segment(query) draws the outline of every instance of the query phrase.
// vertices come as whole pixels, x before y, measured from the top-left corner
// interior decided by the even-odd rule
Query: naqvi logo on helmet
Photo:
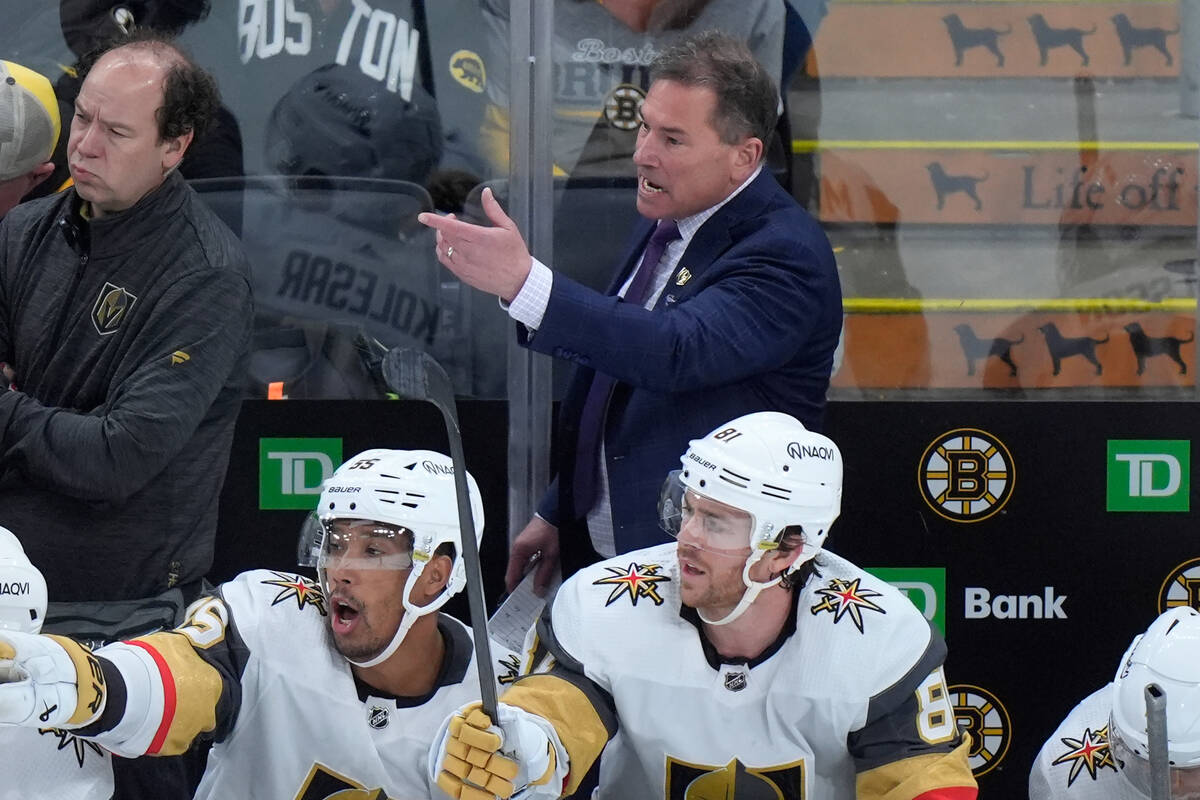
[[[816,445],[808,445],[793,441],[788,443],[787,450],[788,455],[795,459],[812,458],[818,458],[824,460],[836,460],[837,456],[837,451],[831,447]]]
[[[127,317],[138,298],[122,287],[106,282],[100,292],[95,302],[91,316],[95,328],[101,336],[111,335],[116,332]]]

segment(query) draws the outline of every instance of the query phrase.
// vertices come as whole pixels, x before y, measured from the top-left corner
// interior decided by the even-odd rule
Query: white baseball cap
[[[24,175],[50,159],[60,135],[61,125],[57,101],[50,81],[40,74],[13,62],[0,60],[0,181],[6,181]]]

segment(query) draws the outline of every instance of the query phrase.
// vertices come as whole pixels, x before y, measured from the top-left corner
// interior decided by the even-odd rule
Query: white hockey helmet
[[[704,620],[713,624],[725,624],[738,617],[760,591],[778,582],[779,578],[765,583],[750,580],[749,569],[766,553],[779,547],[785,529],[798,525],[803,531],[803,550],[790,569],[794,570],[817,555],[840,511],[842,484],[842,458],[838,448],[831,439],[806,429],[797,419],[779,412],[757,412],[737,418],[689,444],[689,449],[681,458],[682,468],[668,476],[661,493],[659,507],[661,523],[666,531],[676,537],[681,529],[685,490],[746,512],[750,516],[749,539],[735,543],[738,549],[750,548],[750,555],[742,572],[748,591],[735,611],[720,621]],[[727,555],[731,547],[712,547],[714,552]]]
[[[0,526],[0,629],[37,634],[43,625],[48,600],[46,583],[42,574],[28,559],[19,540],[7,529]]]
[[[1110,733],[1113,751],[1125,777],[1143,794],[1150,796],[1150,770],[1146,713],[1145,686],[1155,684],[1165,693],[1168,755],[1173,800],[1200,798],[1200,613],[1189,607],[1176,607],[1161,614],[1144,633],[1135,638],[1123,657],[1113,682]]]
[[[347,460],[324,485],[317,508],[309,517],[301,537],[299,557],[301,565],[316,566],[323,591],[330,592],[325,566],[332,558],[342,558],[337,521],[352,522],[357,529],[361,521],[381,523],[373,535],[403,535],[411,540],[411,552],[380,559],[364,557],[344,566],[354,569],[411,569],[403,590],[404,617],[389,646],[366,662],[351,662],[367,668],[386,660],[394,653],[417,618],[437,611],[466,584],[452,459],[436,451],[374,449],[365,451]],[[454,565],[446,587],[434,601],[421,607],[412,603],[410,595],[422,571],[443,544],[453,545]],[[477,543],[482,535],[485,517],[480,493],[474,478],[467,472],[468,495]]]

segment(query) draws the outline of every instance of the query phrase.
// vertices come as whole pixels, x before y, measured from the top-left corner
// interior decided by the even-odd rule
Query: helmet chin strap
[[[379,653],[373,657],[364,661],[357,661],[347,657],[347,661],[356,666],[364,668],[376,666],[391,657],[397,650],[414,623],[421,614],[412,612],[412,607],[408,599],[419,575],[421,570],[413,569],[406,580],[403,590],[402,602],[405,610],[397,630],[388,645]]]
[[[403,604],[405,611],[400,624],[390,643],[377,655],[365,661],[357,661],[347,658],[348,662],[356,666],[365,668],[377,665],[385,661],[394,654],[417,619],[438,610],[449,600],[452,595],[448,588],[444,588],[438,597],[432,602],[424,606],[415,606],[410,600],[411,592],[422,570],[414,569],[409,575],[404,588]]]
[[[761,591],[776,585],[780,582],[782,574],[767,582],[760,582],[751,579],[749,574],[752,566],[760,560],[767,551],[759,550],[747,559],[742,572],[742,579],[746,589],[737,605],[726,615],[719,619],[709,619],[697,608],[697,613],[701,620],[707,624],[719,626],[731,623],[742,615],[751,605]]]
[[[798,558],[792,565],[770,580],[765,582],[756,581],[750,578],[750,570],[769,550],[759,550],[746,560],[742,573],[742,579],[746,589],[737,605],[726,615],[719,619],[709,619],[697,608],[697,614],[704,623],[716,626],[729,624],[741,616],[750,606],[762,591],[779,584],[784,576],[815,556],[818,551],[815,548],[810,556]]]
[[[410,613],[406,610],[401,622],[390,643],[377,655],[365,661],[357,661],[347,657],[347,661],[356,666],[365,668],[377,665],[385,661],[395,653],[418,616]]]

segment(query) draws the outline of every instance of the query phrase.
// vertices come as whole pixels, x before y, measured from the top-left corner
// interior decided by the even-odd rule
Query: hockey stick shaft
[[[1167,737],[1166,700],[1165,692],[1156,684],[1152,683],[1145,687],[1146,714],[1150,776],[1151,800],[1170,800],[1171,794]]]
[[[389,389],[402,397],[429,402],[438,408],[444,419],[453,467],[460,531],[466,575],[466,586],[481,694],[482,709],[493,721],[498,720],[496,684],[488,632],[480,560],[469,496],[463,447],[452,384],[441,365],[428,354],[414,350],[397,348],[388,352],[383,361],[382,372]]]

